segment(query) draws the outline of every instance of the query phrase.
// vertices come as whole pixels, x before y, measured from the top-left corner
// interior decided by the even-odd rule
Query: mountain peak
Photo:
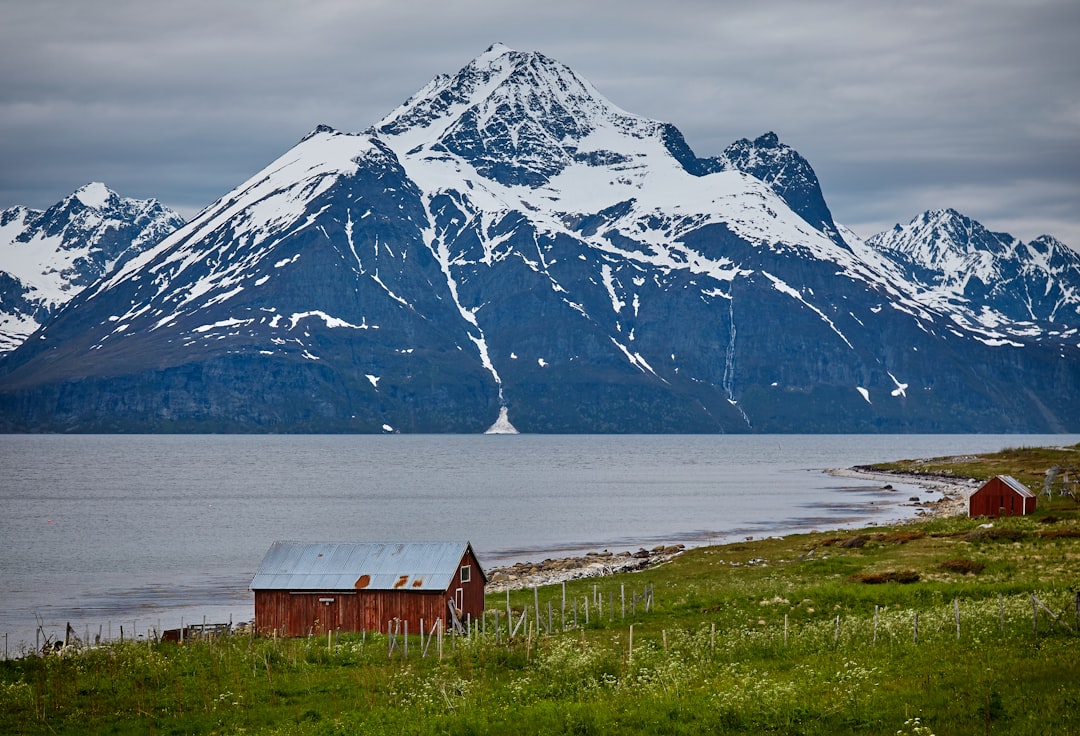
[[[495,56],[499,56],[516,50],[501,42],[496,42],[487,48],[482,56],[492,55]]]
[[[765,183],[808,223],[828,234],[838,243],[842,242],[830,211],[824,199],[817,176],[807,160],[791,147],[781,142],[777,133],[769,131],[752,141],[743,138],[730,145],[719,157],[713,159],[716,168],[737,170],[750,175]]]
[[[507,185],[541,186],[575,162],[602,165],[628,163],[627,151],[641,151],[645,140],[660,144],[654,147],[681,161],[668,142],[676,139],[664,124],[628,113],[610,102],[587,81],[567,66],[538,52],[520,52],[497,42],[454,75],[440,75],[377,124],[373,132],[386,139],[399,156],[417,154],[433,159],[455,158],[472,166],[480,175]]]
[[[901,265],[910,278],[929,284],[950,286],[962,292],[973,278],[987,285],[999,278],[1000,259],[1008,257],[1014,249],[1015,238],[1006,234],[990,232],[980,223],[951,208],[927,210],[915,217],[906,225],[898,224],[888,231],[873,236],[865,242]]]
[[[90,182],[75,191],[73,195],[77,199],[88,208],[100,210],[109,205],[110,201],[117,198],[117,195],[113,192],[104,184],[100,182]]]
[[[753,141],[753,145],[758,148],[767,149],[779,148],[781,146],[778,135],[774,132],[770,131],[763,134]]]
[[[19,345],[53,313],[112,268],[151,246],[184,223],[182,218],[156,201],[122,198],[102,183],[91,181],[46,210],[32,210],[22,207],[5,210],[0,218],[0,353],[10,351]]]
[[[324,124],[320,124],[302,138],[301,142],[306,141],[320,134],[326,133],[329,134],[336,134],[338,131],[330,125]]]

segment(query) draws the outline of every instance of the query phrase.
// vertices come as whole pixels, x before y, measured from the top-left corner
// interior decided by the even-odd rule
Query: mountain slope
[[[780,141],[775,133],[769,132],[752,141],[744,138],[732,144],[718,157],[710,161],[710,168],[717,170],[731,169],[744,172],[764,182],[809,224],[839,242],[843,243],[824,198],[816,175],[809,163],[796,151]]]
[[[83,289],[123,262],[152,245],[184,223],[182,218],[156,201],[122,198],[100,183],[90,183],[43,212],[17,206],[0,213],[0,352],[11,350],[19,345],[55,311]]]
[[[1080,254],[1047,235],[1025,244],[1008,234],[992,232],[953,209],[925,212],[904,226],[898,225],[869,239],[866,243],[893,261],[925,303],[949,314],[964,329],[993,341],[1012,340],[1020,344],[1027,340],[1076,344],[1080,334]]]
[[[714,160],[697,158],[673,126],[631,115],[612,104],[572,70],[544,56],[495,45],[453,76],[440,76],[362,135],[319,127],[284,155],[167,238],[79,295],[32,341],[11,354],[0,369],[0,427],[25,431],[394,431],[661,432],[1076,431],[1080,404],[1080,365],[1072,315],[1048,333],[975,320],[976,302],[941,297],[929,276],[896,248],[860,240],[834,223],[810,164],[773,134],[738,142]],[[1066,263],[1054,283],[1078,283]]]

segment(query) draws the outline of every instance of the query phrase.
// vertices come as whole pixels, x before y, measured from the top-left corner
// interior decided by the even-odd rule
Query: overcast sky
[[[454,73],[497,40],[519,50],[541,52],[574,68],[615,104],[631,112],[677,125],[699,157],[719,154],[732,141],[772,130],[811,161],[835,218],[865,237],[931,209],[952,207],[994,229],[1028,239],[1049,232],[1080,250],[1080,3],[1075,0],[790,0],[743,2],[708,0],[245,0],[0,0],[0,209],[15,205],[46,208],[89,181],[102,181],[123,196],[154,197],[190,216],[268,164],[321,122],[354,133],[378,121],[438,73]]]

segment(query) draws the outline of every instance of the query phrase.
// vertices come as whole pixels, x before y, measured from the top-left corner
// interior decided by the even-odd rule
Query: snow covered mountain
[[[1046,234],[1026,244],[1008,234],[990,232],[980,224],[951,209],[925,212],[909,223],[871,237],[866,243],[886,256],[898,266],[920,300],[940,312],[950,315],[958,328],[992,341],[1011,340],[1018,345],[1029,340],[1077,343],[1080,336],[1080,254]]]
[[[756,178],[767,184],[803,219],[838,242],[843,242],[824,198],[816,175],[809,163],[796,151],[780,141],[775,133],[769,132],[752,141],[742,139],[732,144],[718,157],[711,160],[709,170],[738,170]]]
[[[1080,425],[1080,356],[1075,305],[1046,312],[1038,299],[1024,324],[1010,322],[1009,288],[970,293],[937,283],[934,274],[950,270],[901,239],[863,241],[833,221],[811,165],[772,134],[737,142],[715,158],[697,158],[676,128],[620,110],[569,68],[544,56],[494,45],[453,76],[441,75],[366,132],[348,135],[321,125],[288,152],[157,244],[81,293],[40,332],[0,364],[0,427],[10,430],[176,431],[647,432],[1077,431]],[[1058,243],[1014,248],[1024,285],[1050,293],[1075,293],[1080,274]],[[1037,263],[1045,263],[1054,283],[1039,281]]]
[[[0,353],[12,350],[20,344],[54,312],[84,288],[127,259],[152,245],[183,224],[182,218],[156,201],[121,198],[100,182],[85,185],[44,212],[16,206],[0,213]]]

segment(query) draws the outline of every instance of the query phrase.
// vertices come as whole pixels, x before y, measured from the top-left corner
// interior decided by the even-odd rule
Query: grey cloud
[[[908,220],[927,207],[954,207],[994,228],[1030,238],[1047,231],[1080,248],[1080,102],[1075,36],[1080,27],[1080,6],[1071,0],[941,0],[901,3],[846,0],[721,3],[693,0],[669,3],[603,0],[585,3],[469,0],[459,3],[321,0],[304,3],[269,0],[257,4],[200,0],[181,4],[138,0],[100,0],[93,2],[0,0],[0,64],[9,72],[0,84],[0,205],[47,206],[88,180],[103,180],[126,196],[155,196],[190,213],[215,199],[279,155],[318,123],[362,131],[440,72],[454,72],[494,41],[547,54],[572,66],[623,109],[676,124],[699,155],[715,155],[733,140],[774,130],[817,168],[836,220],[862,228]]]

